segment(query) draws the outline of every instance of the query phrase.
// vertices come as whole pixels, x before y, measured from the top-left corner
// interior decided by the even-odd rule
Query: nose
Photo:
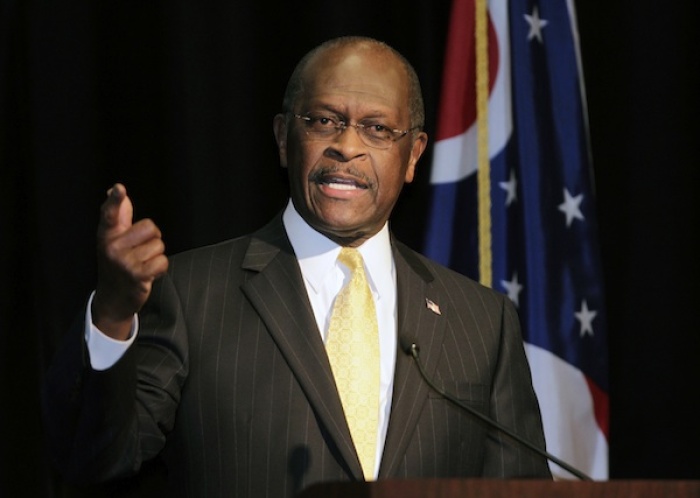
[[[364,142],[361,136],[361,132],[356,124],[346,124],[344,128],[340,129],[334,140],[330,142],[329,146],[326,151],[327,154],[336,159],[347,161],[357,158],[366,154],[367,146]]]

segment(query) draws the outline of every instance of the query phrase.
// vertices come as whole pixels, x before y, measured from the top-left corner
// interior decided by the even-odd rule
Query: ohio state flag
[[[493,0],[488,3],[488,59],[489,63],[488,144],[490,163],[490,254],[493,288],[508,295],[518,308],[536,392],[541,406],[548,451],[599,480],[608,478],[608,364],[604,299],[585,103],[575,12],[572,0]],[[477,202],[477,150],[474,30],[474,0],[453,0],[431,176],[432,197],[424,250],[428,256],[479,281],[479,224]],[[570,474],[551,463],[555,477],[571,478]]]

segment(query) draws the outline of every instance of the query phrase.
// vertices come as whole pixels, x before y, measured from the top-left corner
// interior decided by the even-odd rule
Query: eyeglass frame
[[[320,141],[331,141],[341,135],[349,127],[353,127],[356,131],[365,145],[380,150],[385,150],[390,148],[393,143],[399,141],[411,132],[420,129],[422,126],[414,126],[406,130],[393,129],[382,125],[389,132],[395,136],[388,137],[388,141],[381,143],[387,143],[386,147],[382,147],[368,142],[373,137],[367,136],[365,130],[374,125],[368,125],[361,123],[357,123],[353,124],[349,122],[341,120],[329,115],[323,115],[322,118],[328,119],[336,124],[333,127],[335,132],[325,136],[319,134],[315,135]],[[310,116],[294,113],[289,111],[286,113],[297,119],[310,123],[314,118]],[[316,133],[307,129],[305,132],[308,135]]]

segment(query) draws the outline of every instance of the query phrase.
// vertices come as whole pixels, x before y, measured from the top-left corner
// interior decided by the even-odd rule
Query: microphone
[[[437,386],[429,379],[419,358],[419,347],[415,342],[411,342],[403,336],[400,340],[400,346],[404,352],[413,358],[423,379],[429,387],[449,401],[466,411],[491,427],[506,435],[517,442],[539,455],[556,464],[578,478],[583,481],[592,481],[593,479],[581,471],[528,441],[516,434],[511,430],[475,409],[463,403],[459,400]]]

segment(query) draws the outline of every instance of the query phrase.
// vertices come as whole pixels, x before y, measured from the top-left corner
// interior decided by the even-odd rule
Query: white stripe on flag
[[[548,452],[571,464],[596,480],[605,480],[608,476],[608,444],[595,419],[593,401],[588,385],[582,372],[545,349],[526,343],[525,348],[532,371],[533,385],[538,395],[542,416]],[[554,464],[549,465],[555,478],[572,479],[571,475]]]
[[[512,115],[510,53],[509,46],[510,42],[507,6],[506,2],[490,2],[489,15],[496,34],[496,40],[490,41],[497,43],[499,56],[498,66],[489,70],[496,71],[496,79],[489,98],[489,157],[493,158],[503,150],[511,136],[513,128]],[[476,172],[477,168],[477,136],[476,123],[472,123],[467,130],[458,135],[437,141],[434,146],[430,184],[436,184],[457,182]],[[455,61],[456,65],[463,61]]]

